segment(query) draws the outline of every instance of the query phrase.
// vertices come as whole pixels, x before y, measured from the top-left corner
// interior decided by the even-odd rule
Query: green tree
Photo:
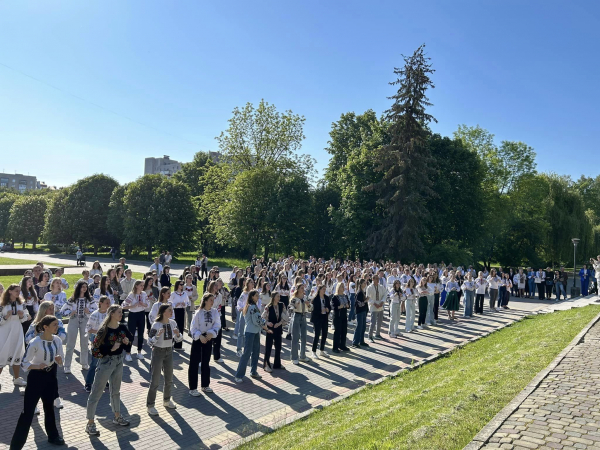
[[[384,214],[378,227],[370,234],[368,242],[372,253],[375,257],[399,257],[405,259],[412,259],[424,254],[424,248],[421,236],[429,214],[426,207],[427,198],[436,194],[431,190],[432,164],[428,143],[429,135],[428,124],[436,119],[425,111],[431,104],[426,94],[428,89],[434,87],[430,75],[434,72],[422,45],[409,57],[404,56],[404,68],[395,68],[394,72],[399,78],[390,84],[399,86],[397,93],[390,98],[395,102],[386,113],[386,120],[390,122],[390,143],[382,147],[379,153],[377,169],[383,173],[382,181],[371,186],[378,192],[378,204],[383,207]]]
[[[71,188],[68,201],[70,219],[73,221],[72,228],[73,238],[82,248],[84,244],[91,244],[94,249],[94,254],[97,254],[98,248],[111,242],[112,236],[108,228],[107,221],[109,213],[109,205],[112,193],[119,184],[112,178],[102,174],[98,174],[78,180]]]
[[[5,240],[7,236],[8,225],[10,216],[10,210],[17,198],[17,196],[9,193],[0,193],[0,239]]]
[[[329,145],[326,149],[332,156],[325,173],[325,179],[335,191],[339,193],[339,206],[333,206],[329,211],[334,225],[339,231],[336,241],[341,255],[352,256],[365,255],[367,250],[366,241],[370,231],[377,228],[384,209],[377,202],[377,193],[368,187],[381,182],[384,173],[375,169],[378,164],[378,150],[384,145],[389,143],[388,123],[378,118],[373,110],[369,110],[362,114],[348,113],[342,115],[340,119],[332,124]]]
[[[200,151],[195,154],[194,158],[191,162],[182,164],[180,170],[173,175],[174,179],[183,183],[189,187],[192,197],[198,197],[204,194],[204,187],[203,178],[209,168],[215,165],[215,163],[211,157],[209,152]]]
[[[182,251],[196,249],[195,233],[197,229],[197,218],[196,209],[192,200],[190,189],[183,183],[173,179],[164,178],[159,188],[155,193],[155,206],[154,211],[156,216],[153,222],[156,224],[156,245],[176,255]]]
[[[42,233],[45,223],[45,217],[48,205],[46,197],[40,196],[20,196],[14,203],[10,210],[10,216],[8,226],[8,235],[15,241],[23,242],[23,249],[28,241],[33,243],[33,249],[35,249],[38,240]]]
[[[69,245],[74,242],[73,227],[73,218],[70,212],[69,200],[70,188],[66,187],[57,191],[49,205],[46,217],[46,221],[44,231],[45,240],[49,243],[61,244],[64,246]]]
[[[116,186],[111,195],[108,207],[107,222],[107,227],[109,235],[111,236],[110,243],[118,247],[125,241],[125,231],[124,226],[127,214],[124,203],[124,199],[128,185],[129,184]],[[129,256],[131,252],[131,246],[126,244],[125,248],[126,254]]]

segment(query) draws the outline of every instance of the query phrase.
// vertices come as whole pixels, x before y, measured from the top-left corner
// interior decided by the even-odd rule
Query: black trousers
[[[434,309],[433,307],[434,313],[434,320],[438,320],[439,312],[439,307],[440,293],[436,293],[438,294],[434,294]]]
[[[226,307],[224,303],[221,307],[220,313],[221,319],[221,329],[225,329],[227,328],[226,315],[226,311],[225,309]]]
[[[185,328],[185,308],[175,308],[173,309],[174,313],[174,319],[177,324],[178,328],[181,333]],[[175,342],[174,344],[174,348],[177,349],[181,349],[183,344],[183,341],[179,342]]]
[[[201,278],[208,277],[208,273],[207,266],[203,265],[202,264],[200,272],[200,276]]]
[[[319,318],[314,324],[314,337],[312,347],[312,351],[316,352],[318,344],[320,338],[320,350],[324,350],[328,333],[328,314],[321,314]]]
[[[149,312],[144,312],[145,316],[146,326],[148,330],[150,330],[152,326],[152,325],[149,320]]]
[[[221,356],[220,351],[221,353],[222,333],[222,328],[219,330],[216,338],[212,339],[213,343],[213,350],[214,358],[215,360],[219,360]]]
[[[545,299],[545,283],[541,283],[537,284],[539,296],[540,301]]]
[[[334,327],[335,327],[333,339],[333,349],[346,349],[347,347],[346,343],[347,335],[347,309],[339,309],[336,313],[334,310]]]
[[[208,387],[210,383],[210,366],[209,364],[211,356],[213,341],[212,339],[204,344],[199,339],[193,341],[191,349],[190,360],[188,370],[188,379],[189,389],[193,390],[197,389],[198,383],[198,371],[200,366],[201,387]]]
[[[474,309],[476,314],[483,314],[483,309],[485,294],[476,294]]]
[[[34,415],[35,408],[41,397],[44,410],[44,421],[45,429],[49,439],[58,437],[59,433],[56,424],[53,404],[58,387],[57,386],[56,370],[31,370],[28,376],[24,399],[24,406],[20,416],[11,442],[10,449],[21,449],[25,445]]]
[[[428,301],[427,296],[422,296],[424,297],[419,297],[418,302],[419,309],[418,324],[420,326],[424,324],[425,324],[426,318],[427,309],[428,305]]]
[[[22,323],[23,331],[24,335],[26,334],[32,322],[35,317],[34,309],[33,306],[31,306],[25,305],[28,312],[29,312],[30,320],[27,321]]]
[[[273,334],[267,333],[266,337],[264,361],[263,368],[267,366],[277,369],[281,368],[281,359],[282,337],[283,331],[281,326],[277,328],[270,328],[273,330]],[[275,349],[274,358],[274,363],[271,367],[270,360],[270,356],[274,344]]]
[[[145,328],[146,317],[144,310],[139,312],[129,312],[128,319],[128,328],[129,332],[133,335],[135,341],[135,333],[137,329],[138,335],[138,343],[137,347],[139,352],[141,352],[143,345],[143,339]]]

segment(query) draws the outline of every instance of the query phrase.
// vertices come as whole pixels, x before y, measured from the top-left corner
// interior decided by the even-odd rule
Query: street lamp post
[[[572,238],[572,240],[574,247],[574,267],[573,286],[571,289],[571,298],[579,297],[580,295],[580,288],[577,287],[577,283],[576,281],[577,277],[576,266],[576,250],[577,246],[581,239],[577,238]]]

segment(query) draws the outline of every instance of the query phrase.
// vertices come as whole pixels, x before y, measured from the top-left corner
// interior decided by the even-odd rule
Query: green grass
[[[348,398],[314,413],[305,418],[243,445],[239,449],[377,449],[461,449],[507,404],[531,381],[538,372],[545,368],[600,311],[600,305],[587,307],[528,318],[478,341],[456,350],[448,356],[413,371],[403,373],[376,386],[369,387]]]
[[[245,269],[245,267],[250,265],[251,261],[235,257],[219,256],[209,257],[209,269],[213,266],[218,266],[222,268],[231,268],[235,266],[242,267]],[[184,252],[172,260],[172,264],[184,264],[188,266],[195,264],[197,253],[193,252]],[[139,255],[129,255],[131,256],[120,255],[116,258],[123,256],[126,257],[127,261],[134,261],[152,263],[152,260],[145,255],[137,254]],[[97,257],[112,258],[109,253],[98,252]],[[92,252],[86,252],[85,254],[88,261],[93,261],[94,256]]]
[[[27,265],[34,266],[38,261],[34,260],[14,259],[15,258],[0,257],[0,266],[3,265]]]

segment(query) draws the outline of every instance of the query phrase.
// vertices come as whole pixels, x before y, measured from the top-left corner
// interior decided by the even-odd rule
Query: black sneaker
[[[91,390],[92,386],[87,384],[84,387],[85,391],[89,393],[91,392]]]
[[[370,345],[365,342],[361,342],[360,345],[362,347],[370,347]]]
[[[92,436],[99,436],[100,434],[100,433],[97,429],[95,423],[89,424],[91,423],[88,423],[85,429],[86,433]]]
[[[124,426],[129,426],[130,424],[131,423],[122,417],[124,416],[120,416],[117,418],[113,418],[112,422],[117,425]]]
[[[48,439],[48,442],[53,445],[61,446],[65,445],[65,441],[59,436],[56,437]]]

